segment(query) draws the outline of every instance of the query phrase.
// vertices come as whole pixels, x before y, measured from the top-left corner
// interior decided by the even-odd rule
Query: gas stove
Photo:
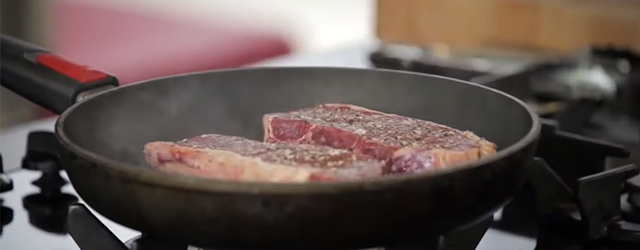
[[[627,250],[640,248],[640,182],[639,169],[628,160],[611,161],[611,159],[626,159],[630,153],[628,145],[621,146],[599,139],[561,130],[555,120],[545,120],[536,158],[529,164],[529,179],[526,186],[512,201],[489,219],[476,222],[463,229],[396,246],[380,246],[385,249],[489,250],[521,250],[546,249],[571,250],[588,249]],[[173,242],[127,228],[106,219],[88,207],[67,182],[63,164],[55,156],[56,141],[51,133],[54,121],[51,119],[24,125],[1,135],[4,166],[2,177],[2,229],[0,236],[0,249],[99,249],[139,249],[172,250],[201,249],[185,243]],[[295,56],[276,60],[262,64],[268,66],[283,66],[287,65],[316,66],[378,67],[368,61],[377,44],[368,44],[320,56]],[[468,77],[499,76],[505,72],[497,69],[494,73],[448,71],[444,65],[440,74],[449,76],[453,72],[461,79]]]

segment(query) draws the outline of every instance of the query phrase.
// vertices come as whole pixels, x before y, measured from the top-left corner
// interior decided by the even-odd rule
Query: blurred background
[[[1,28],[2,32],[49,48],[66,57],[117,75],[124,84],[146,79],[173,74],[213,69],[237,67],[292,53],[317,53],[356,42],[373,38],[375,0],[307,0],[303,1],[293,0],[179,0],[10,0],[1,2]],[[47,113],[3,88],[1,92],[0,129],[4,130],[15,125],[45,116]]]
[[[174,74],[258,64],[269,59],[301,54],[320,55],[343,47],[371,42],[384,45],[372,51],[371,60],[382,68],[394,68],[398,61],[404,61],[404,70],[436,74],[467,80],[482,75],[510,74],[535,60],[564,57],[569,59],[572,72],[598,73],[599,68],[592,68],[593,61],[598,61],[596,66],[608,68],[627,78],[616,82],[628,82],[639,70],[629,71],[630,65],[637,61],[631,53],[640,51],[640,1],[631,0],[410,0],[181,0],[14,0],[1,2],[1,32],[45,46],[68,58],[94,67],[118,76],[122,84]],[[1,131],[22,123],[52,115],[1,88]],[[555,86],[542,85],[536,90],[549,91]],[[421,64],[417,69],[406,62],[412,60]],[[554,102],[544,107],[557,107]],[[602,54],[609,59],[601,60]]]

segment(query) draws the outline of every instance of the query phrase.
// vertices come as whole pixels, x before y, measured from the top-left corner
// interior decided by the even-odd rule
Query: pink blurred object
[[[85,64],[117,76],[122,85],[146,79],[176,74],[216,69],[231,68],[257,62],[268,58],[288,54],[291,50],[286,40],[280,35],[268,32],[237,27],[226,21],[219,23],[198,24],[164,18],[157,16],[77,1],[53,1],[51,48],[62,56],[80,63]]]

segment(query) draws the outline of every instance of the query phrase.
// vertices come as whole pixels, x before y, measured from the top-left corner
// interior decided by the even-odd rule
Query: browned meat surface
[[[360,154],[345,150],[322,146],[285,143],[266,143],[233,136],[208,134],[187,139],[177,142],[151,142],[145,145],[144,151],[147,162],[153,167],[169,172],[219,179],[253,181],[282,182],[299,182],[361,179],[383,175],[385,163],[370,156]]]
[[[394,173],[411,172],[417,172],[430,169],[436,169],[477,160],[482,157],[496,153],[496,145],[475,135],[471,132],[459,130],[432,122],[384,113],[352,105],[342,104],[327,104],[286,113],[266,114],[263,119],[265,130],[265,142],[291,142],[314,145],[320,145],[349,150],[358,153],[369,155],[380,160],[388,160],[390,165],[390,172]]]

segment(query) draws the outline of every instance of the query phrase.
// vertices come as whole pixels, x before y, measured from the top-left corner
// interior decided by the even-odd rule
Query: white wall
[[[277,29],[291,35],[295,42],[295,47],[301,52],[317,52],[343,45],[374,38],[374,16],[375,0],[134,0],[72,0],[79,1],[95,2],[101,4],[124,7],[202,22],[228,17],[239,23],[255,26]]]

